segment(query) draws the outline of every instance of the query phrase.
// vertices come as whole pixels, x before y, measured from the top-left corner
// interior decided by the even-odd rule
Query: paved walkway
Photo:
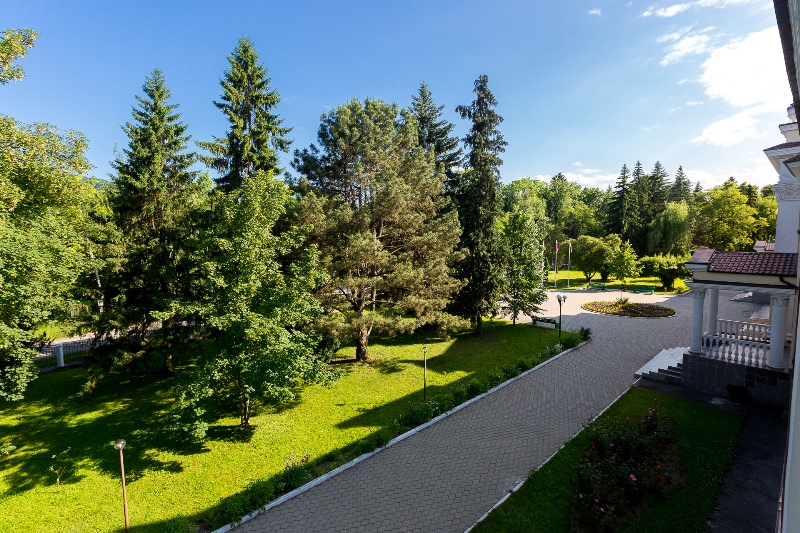
[[[386,449],[235,528],[236,533],[257,532],[464,532],[501,498],[624,391],[634,382],[634,372],[664,348],[688,345],[691,326],[692,294],[669,297],[658,295],[624,295],[635,301],[661,303],[677,310],[676,316],[665,319],[639,319],[593,314],[579,307],[586,301],[618,298],[619,292],[596,293],[570,291],[562,312],[565,329],[592,328],[593,341]],[[721,292],[718,318],[741,319],[744,312],[754,310],[753,304],[730,302],[733,292]],[[544,315],[558,317],[555,294],[551,292]]]

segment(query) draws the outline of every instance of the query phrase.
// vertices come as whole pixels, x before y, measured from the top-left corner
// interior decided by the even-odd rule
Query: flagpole
[[[558,244],[556,240],[555,252],[555,256],[554,271],[555,269],[554,278],[554,287],[557,288],[558,262],[557,264],[558,248]]]
[[[570,284],[571,263],[571,241],[572,240],[568,241],[568,271],[567,288],[569,288]]]

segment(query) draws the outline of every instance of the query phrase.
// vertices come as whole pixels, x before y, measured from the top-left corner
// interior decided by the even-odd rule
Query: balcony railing
[[[732,338],[728,338],[721,336],[703,335],[702,340],[702,352],[705,357],[762,368],[766,367],[769,359],[770,347],[769,343],[743,339]]]
[[[734,339],[746,341],[765,342],[769,342],[769,337],[770,325],[762,323],[730,320],[717,320],[717,336],[728,339]]]

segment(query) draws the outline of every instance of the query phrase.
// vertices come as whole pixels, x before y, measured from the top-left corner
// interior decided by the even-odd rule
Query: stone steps
[[[642,374],[640,378],[680,385],[682,382],[682,363],[677,363],[676,367],[671,365],[666,368],[660,368],[656,371],[647,372]]]

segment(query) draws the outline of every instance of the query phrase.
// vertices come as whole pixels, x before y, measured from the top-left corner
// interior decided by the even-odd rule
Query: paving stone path
[[[657,303],[676,309],[676,316],[663,319],[630,318],[589,313],[579,306],[589,300],[614,300],[620,292],[570,292],[562,310],[565,329],[592,328],[592,341],[415,434],[384,449],[361,462],[235,528],[235,532],[464,532],[500,499],[633,383],[635,371],[664,348],[688,345],[691,327],[692,295],[675,296],[625,294],[631,301]],[[752,304],[730,301],[736,292],[721,292],[718,318],[739,319],[756,308]],[[551,292],[543,315],[558,318],[558,302]]]

